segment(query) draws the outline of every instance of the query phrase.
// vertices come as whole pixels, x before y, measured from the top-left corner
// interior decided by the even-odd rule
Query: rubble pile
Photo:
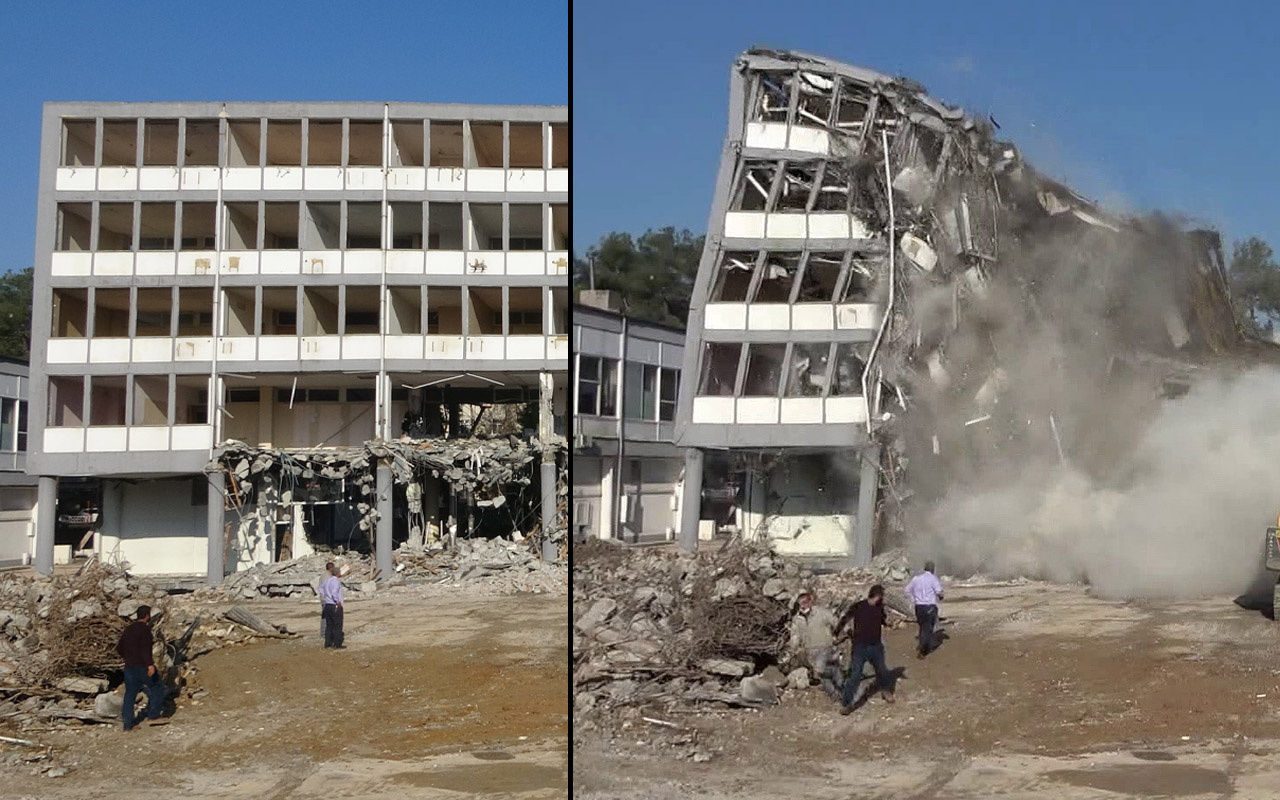
[[[655,550],[624,550],[608,543],[592,541],[574,547],[573,638],[575,713],[586,714],[622,706],[716,703],[732,706],[761,707],[777,700],[775,673],[791,658],[787,650],[790,605],[813,574],[767,551],[736,542],[716,553],[689,554]]]
[[[515,541],[500,539],[458,539],[453,550],[427,550],[403,545],[394,555],[397,573],[392,583],[411,583],[437,578],[436,583],[466,583],[482,587],[487,593],[502,594],[519,592],[542,593],[564,593],[567,589],[566,564],[550,564],[543,562],[530,545],[534,540]]]
[[[71,724],[118,722],[122,697],[119,687],[121,663],[115,648],[120,634],[141,604],[151,606],[157,663],[172,694],[181,689],[194,669],[191,660],[216,648],[253,639],[255,634],[242,626],[228,623],[213,624],[215,593],[205,590],[186,596],[172,596],[149,581],[130,574],[118,566],[91,559],[76,574],[49,577],[23,572],[10,573],[0,578],[0,719],[22,728],[56,722]]]
[[[512,435],[492,438],[372,440],[357,447],[286,449],[256,447],[236,440],[222,442],[205,472],[226,474],[229,504],[242,513],[235,538],[248,541],[261,540],[274,528],[279,509],[294,503],[330,500],[337,481],[348,499],[355,504],[359,516],[358,529],[367,537],[373,537],[379,514],[374,500],[377,467],[384,463],[390,470],[394,484],[405,487],[410,508],[410,538],[429,545],[442,533],[424,520],[421,483],[429,477],[445,481],[451,491],[479,507],[500,506],[507,501],[507,493],[530,485],[536,478],[540,459],[551,458],[562,475],[566,442],[561,436],[542,441]],[[567,526],[563,524],[567,483],[559,482],[557,493],[560,524],[549,534],[552,541],[564,543]],[[538,520],[532,505],[536,492],[521,498],[526,507],[513,514],[513,519]],[[540,540],[544,536],[539,523],[522,532]]]
[[[575,546],[573,578],[573,647],[575,715],[593,726],[605,716],[621,719],[684,705],[760,708],[779,702],[787,692],[809,688],[811,677],[791,648],[790,623],[799,594],[816,590],[821,602],[840,614],[877,582],[885,584],[890,615],[901,620],[910,611],[901,595],[901,581],[907,577],[906,556],[900,551],[886,552],[869,568],[816,574],[798,562],[749,543],[731,541],[717,552],[690,553],[655,549],[630,549],[596,539]]]
[[[234,573],[225,578],[220,588],[225,595],[247,599],[262,597],[313,597],[325,575],[326,563],[335,562],[347,591],[370,595],[376,591],[371,560],[357,553],[329,554],[320,553],[269,564],[260,565]]]
[[[314,598],[329,561],[335,563],[349,598],[372,597],[377,593],[380,579],[388,587],[443,583],[480,585],[490,593],[563,593],[567,588],[565,564],[545,564],[533,549],[531,540],[459,539],[451,549],[403,543],[393,554],[394,572],[389,576],[378,575],[371,557],[355,552],[321,553],[249,568],[229,575],[218,588],[220,598],[232,600],[281,597],[290,598]]]

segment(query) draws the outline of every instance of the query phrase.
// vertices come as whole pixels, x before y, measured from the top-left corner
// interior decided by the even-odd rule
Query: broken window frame
[[[698,364],[699,373],[696,396],[715,397],[729,397],[736,396],[741,370],[741,363],[745,348],[742,342],[706,342],[703,347]],[[730,360],[734,361],[731,374],[727,369],[714,370],[712,365],[718,361],[727,366]],[[721,391],[709,392],[713,378]],[[718,352],[725,351],[719,359],[713,357],[713,351]],[[737,348],[736,354],[730,354],[732,348]]]
[[[788,302],[793,305],[800,304],[826,304],[835,303],[840,295],[841,284],[848,272],[851,258],[851,251],[806,250],[792,288],[791,294]],[[821,258],[838,252],[841,257],[840,262],[836,269],[835,279],[832,283],[830,295],[824,299],[805,299],[800,296],[804,290],[804,280],[810,276],[810,268],[813,264],[815,257]]]
[[[734,397],[769,398],[781,398],[784,386],[786,369],[790,347],[790,343],[770,342],[750,342],[743,347],[743,362],[740,368],[739,385]],[[767,371],[759,388],[749,385],[753,382],[753,367],[757,362],[755,357],[766,350],[771,353],[776,351],[781,347],[781,354],[772,367],[767,365],[760,369]],[[770,369],[776,370],[770,388],[768,378]]]
[[[870,346],[870,342],[835,342],[833,346],[833,351],[829,357],[832,361],[830,366],[829,385],[829,396],[836,397],[862,396],[862,389],[861,380],[866,367]],[[852,380],[854,391],[850,392],[841,388],[838,383],[842,354],[851,352],[855,363],[852,372]],[[858,352],[861,347],[863,352]]]
[[[768,213],[787,214],[807,214],[811,212],[815,198],[815,192],[825,173],[827,161],[823,159],[797,159],[789,161],[786,160],[779,162],[777,185],[771,197]],[[815,165],[809,175],[807,191],[797,189],[797,193],[804,191],[803,202],[795,205],[783,206],[783,200],[788,181],[803,184],[802,176],[810,169],[810,165]]]
[[[863,258],[855,258],[852,252],[846,254],[846,259],[841,276],[838,281],[834,297],[837,305],[848,304],[863,304],[876,302],[876,293],[879,286],[879,280],[878,276],[886,273],[869,267],[865,274],[858,264],[871,263],[871,259]],[[868,275],[865,297],[851,298],[849,293],[851,288],[855,285],[855,275],[859,276]],[[880,264],[887,272],[887,264]]]
[[[795,111],[793,117],[796,125],[801,125],[800,119],[808,120],[811,124],[802,126],[821,129],[829,129],[832,115],[835,105],[834,94],[840,83],[840,77],[834,74],[824,74],[818,70],[799,68],[795,72],[793,80],[794,86],[793,91]],[[825,100],[827,107],[825,116],[801,107],[800,99],[805,93],[800,90],[802,83],[808,83],[805,75],[813,75],[832,82],[832,87],[825,95]],[[814,86],[817,92],[808,94],[809,97],[824,98],[823,91],[820,87]]]
[[[867,87],[843,76],[839,81],[839,93],[835,100],[831,125],[832,129],[851,138],[855,136],[861,141],[863,132],[866,128],[868,119],[872,114],[878,95]],[[855,103],[863,107],[863,113],[856,122],[841,120],[841,113],[846,102]]]
[[[755,251],[731,249],[718,249],[716,257],[717,270],[711,291],[709,303],[744,303],[749,301],[751,288],[755,274],[759,269],[762,251]],[[746,280],[742,288],[741,297],[725,297],[725,292],[728,282],[728,276],[741,270],[726,268],[726,263],[731,256],[750,255],[752,260],[746,271]],[[746,264],[746,259],[735,259],[736,260]]]
[[[748,295],[750,303],[779,303],[790,302],[790,298],[794,296],[795,283],[802,267],[805,250],[797,251],[783,250],[771,251],[761,250]],[[779,255],[779,261],[783,260],[779,254],[784,254],[789,257],[794,254],[796,263],[790,277],[791,283],[787,288],[785,300],[760,300],[760,291],[766,280],[770,279],[765,275],[772,256]]]
[[[764,159],[743,159],[740,164],[733,184],[734,188],[728,207],[728,212],[755,213],[770,213],[775,204],[781,177],[785,168],[785,161],[776,161]],[[754,190],[754,194],[749,196],[764,195],[763,205],[759,208],[743,208],[748,189]],[[765,169],[772,170],[767,187],[752,174]]]
[[[786,72],[778,70],[761,70],[752,72],[751,94],[752,100],[750,106],[751,112],[750,121],[766,123],[776,123],[781,122],[789,126],[795,91],[793,83],[785,78]],[[769,94],[765,86],[766,82],[776,85],[779,90],[778,96],[786,95],[787,99],[785,107],[770,109],[769,113],[777,114],[781,112],[781,119],[767,117],[764,101]]]
[[[782,398],[825,398],[831,386],[831,374],[834,361],[833,349],[836,343],[832,342],[813,343],[809,342],[794,342],[788,347]],[[809,359],[808,379],[806,384],[813,390],[810,394],[796,390],[800,384],[799,360],[802,356]],[[815,355],[819,355],[825,349],[825,365],[818,385],[814,387],[812,363]],[[798,351],[806,351],[801,355]]]

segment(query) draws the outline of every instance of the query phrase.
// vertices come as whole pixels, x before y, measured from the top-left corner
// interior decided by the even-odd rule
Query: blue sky
[[[501,4],[406,0],[399,2],[245,0],[193,3],[152,0],[105,2],[98,0],[2,0],[0,12],[0,272],[33,264],[41,105],[48,100],[190,101],[354,100],[563,105],[568,102],[568,0],[523,0]]]
[[[995,117],[1007,138],[1037,167],[1118,210],[1169,209],[1215,225],[1230,239],[1258,234],[1280,249],[1279,157],[1280,76],[1273,43],[1280,26],[1280,5],[1262,2],[955,2],[870,3],[857,0],[838,2],[680,2],[660,0],[634,4],[581,0],[573,6],[574,245],[580,253],[612,229],[631,232],[670,225],[704,232],[725,128],[730,68],[736,54],[753,46],[800,50],[916,79],[940,100]]]

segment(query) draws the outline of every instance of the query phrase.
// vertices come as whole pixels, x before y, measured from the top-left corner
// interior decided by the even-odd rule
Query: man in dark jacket
[[[883,603],[884,587],[878,584],[871,587],[867,598],[856,603],[844,616],[839,627],[842,630],[851,623],[853,644],[852,668],[846,679],[843,689],[842,715],[850,713],[854,707],[865,664],[870,661],[875,673],[875,686],[871,691],[879,689],[887,702],[894,702],[893,692],[889,682],[889,674],[885,660],[885,652],[881,630],[889,625]]]
[[[154,640],[150,627],[151,611],[149,606],[143,605],[138,607],[135,621],[129,624],[122,633],[116,649],[124,661],[124,700],[122,711],[124,731],[132,731],[135,727],[135,702],[139,690],[145,690],[147,698],[146,717],[155,724],[160,721],[165,694],[165,686],[161,680],[153,658]]]

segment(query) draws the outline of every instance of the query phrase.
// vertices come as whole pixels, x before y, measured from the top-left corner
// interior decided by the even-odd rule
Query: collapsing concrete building
[[[91,478],[101,499],[94,548],[99,556],[129,562],[138,573],[222,578],[224,572],[321,548],[374,549],[382,577],[390,577],[393,542],[419,543],[473,531],[544,535],[550,553],[565,531],[565,410],[568,345],[568,123],[566,107],[372,103],[58,103],[45,105],[34,289],[31,450],[26,469],[39,477],[38,569],[51,570],[55,551],[54,507],[60,479]],[[477,438],[485,429],[518,437]]]
[[[732,73],[729,121],[705,247],[694,289],[677,420],[677,444],[687,447],[683,532],[696,531],[706,450],[737,485],[743,532],[787,552],[846,556],[865,564],[875,548],[898,541],[908,500],[936,498],[957,485],[993,480],[1044,460],[1104,470],[1144,419],[1159,398],[1184,389],[1208,356],[1257,347],[1240,335],[1232,310],[1218,235],[1154,215],[1138,218],[1110,214],[1027,165],[1013,146],[996,139],[997,125],[939,103],[911,81],[799,53],[752,50],[739,58]]]

